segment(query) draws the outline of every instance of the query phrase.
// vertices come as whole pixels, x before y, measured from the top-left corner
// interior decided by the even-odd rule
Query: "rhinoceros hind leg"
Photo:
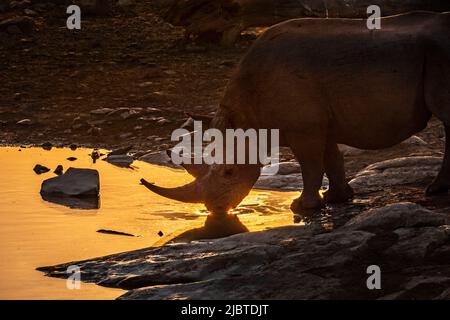
[[[301,165],[304,188],[299,199],[295,200],[291,206],[292,211],[296,212],[300,212],[304,209],[311,209],[323,207],[323,200],[319,193],[322,183],[324,171],[324,163],[323,158],[325,146],[325,139],[318,137],[304,137],[291,145],[291,149]]]
[[[327,203],[338,203],[345,202],[352,198],[354,193],[352,188],[348,184],[345,177],[344,160],[342,154],[339,149],[336,143],[328,138],[325,151],[324,160],[325,167],[325,171],[329,180],[329,186],[328,190],[324,194],[324,198]]]
[[[428,186],[425,193],[429,195],[443,193],[447,192],[450,188],[450,125],[445,125],[445,152],[443,162],[440,170],[437,176],[432,183]]]

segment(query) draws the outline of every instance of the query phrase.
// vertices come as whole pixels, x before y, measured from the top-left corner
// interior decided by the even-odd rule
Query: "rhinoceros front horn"
[[[149,182],[144,179],[140,179],[141,184],[148,188],[148,189],[161,196],[175,200],[183,202],[196,203],[205,203],[201,195],[198,191],[197,182],[195,181],[180,187],[172,188],[166,188],[157,186]]]

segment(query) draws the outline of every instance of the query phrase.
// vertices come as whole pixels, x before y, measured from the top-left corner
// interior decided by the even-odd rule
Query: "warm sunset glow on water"
[[[152,165],[138,161],[133,163],[133,169],[120,168],[101,160],[94,165],[89,155],[92,150],[86,149],[71,150],[54,148],[50,151],[37,148],[4,147],[0,149],[0,170],[2,177],[0,181],[0,240],[1,244],[0,259],[0,299],[111,299],[121,295],[123,291],[82,283],[80,290],[67,290],[65,280],[48,278],[34,268],[147,247],[161,244],[183,231],[202,226],[207,215],[202,204],[186,204],[166,199],[152,193],[139,184],[139,179],[143,177],[162,186],[178,186],[193,179],[183,171]],[[69,167],[97,169],[100,173],[101,195],[100,210],[71,209],[67,207],[42,200],[39,192],[42,181],[55,175],[53,171],[60,163],[66,171]],[[251,231],[261,230],[269,227],[293,224],[293,218],[289,208],[290,202],[299,194],[262,191],[252,191],[237,211],[239,218]],[[100,229],[107,229],[138,235],[131,237],[96,233]],[[37,163],[52,169],[48,173],[37,175],[32,170]],[[76,161],[67,161],[67,157],[77,157]],[[163,237],[158,236],[159,231],[164,233]]]

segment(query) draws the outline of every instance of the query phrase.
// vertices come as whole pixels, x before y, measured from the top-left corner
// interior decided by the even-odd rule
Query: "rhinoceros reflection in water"
[[[446,135],[446,150],[441,171],[426,191],[430,194],[445,192],[450,188],[450,13],[415,12],[382,19],[382,30],[368,30],[364,20],[338,19],[298,19],[285,22],[268,29],[256,42],[241,62],[230,81],[211,126],[223,131],[228,128],[276,128],[280,130],[280,144],[291,148],[301,165],[304,187],[301,197],[292,204],[293,211],[321,207],[325,203],[346,202],[354,193],[346,181],[343,158],[336,144],[344,144],[362,149],[378,149],[393,146],[425,128],[432,114],[444,123]],[[185,165],[186,170],[196,178],[194,182],[177,188],[163,188],[141,180],[147,188],[163,196],[180,201],[204,203],[213,214],[224,214],[239,204],[249,192],[260,174],[260,165],[204,165]],[[322,198],[319,193],[325,171],[329,181],[329,187]]]

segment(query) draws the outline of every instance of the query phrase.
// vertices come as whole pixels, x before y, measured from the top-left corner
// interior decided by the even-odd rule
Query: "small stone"
[[[162,231],[159,231],[158,234],[158,236],[162,237],[164,234]]]
[[[134,147],[131,145],[129,146],[124,147],[116,149],[115,149],[108,154],[108,156],[119,155],[125,155]]]
[[[100,158],[103,155],[97,151],[99,150],[93,150],[93,151],[90,155],[93,161],[93,163],[96,163],[96,160]]]
[[[101,229],[96,231],[99,233],[115,235],[129,236],[134,237],[135,235],[123,232],[111,230],[105,229]]]
[[[53,144],[49,142],[46,142],[42,144],[41,147],[45,150],[50,151],[52,149],[53,145]]]
[[[103,160],[107,161],[107,162],[120,167],[129,168],[132,163],[133,163],[134,159],[134,158],[128,155],[124,154],[120,155],[109,155]]]
[[[166,70],[163,72],[167,75],[175,75],[178,73],[176,71],[172,70]]]
[[[149,87],[154,84],[152,83],[154,82],[148,81],[146,82],[141,83],[137,86],[142,88]]]
[[[96,127],[92,127],[86,132],[89,134],[93,136],[99,136],[102,130],[101,128]]]
[[[120,114],[120,117],[125,120],[129,119],[130,118],[138,117],[142,110],[143,109],[137,108],[133,108],[135,109],[129,109],[126,111]]]
[[[132,133],[128,132],[130,133],[125,133],[120,135],[119,137],[122,139],[125,139],[130,137],[133,136],[133,133]]]
[[[21,32],[20,28],[14,25],[10,25],[12,26],[8,26],[6,30],[9,34],[20,34]]]
[[[95,115],[105,115],[110,113],[115,110],[114,109],[108,108],[102,108],[98,109],[92,110],[91,109],[90,114]]]
[[[54,171],[54,173],[58,175],[62,175],[63,173],[63,167],[62,165],[58,165]]]
[[[426,142],[421,138],[417,136],[414,135],[402,142],[402,144],[411,145],[422,146],[427,145],[427,142]]]
[[[31,16],[36,16],[38,15],[37,12],[34,11],[30,9],[25,9],[24,12],[26,15]]]
[[[25,126],[29,126],[33,124],[33,121],[30,119],[23,119],[19,121],[15,124]]]
[[[161,120],[160,118],[157,122],[157,124],[158,124],[162,125],[171,123],[171,121],[167,119],[163,118]]]
[[[146,110],[146,112],[151,113],[159,112],[162,110],[154,107],[147,107]]]
[[[36,174],[40,174],[45,173],[49,171],[50,171],[50,169],[46,167],[39,164],[37,164],[33,169],[33,170]]]
[[[119,114],[119,117],[122,113],[127,112],[131,109],[127,108],[117,108],[119,109],[115,109],[106,115],[108,116],[106,117],[111,117],[118,116]]]

